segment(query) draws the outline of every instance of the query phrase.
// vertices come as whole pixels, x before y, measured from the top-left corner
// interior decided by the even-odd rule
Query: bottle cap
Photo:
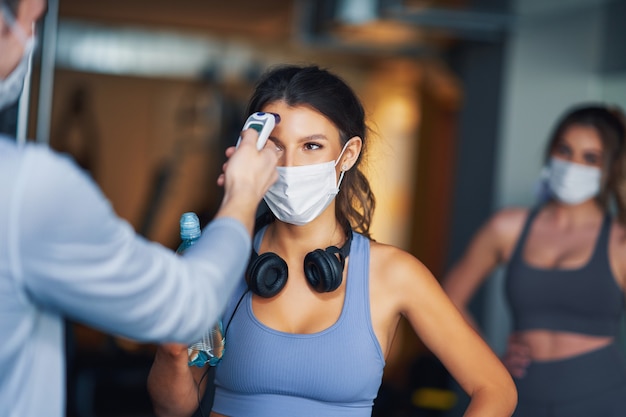
[[[187,212],[183,213],[180,219],[180,235],[181,239],[185,240],[194,239],[200,237],[201,233],[200,224],[198,216],[193,212]]]

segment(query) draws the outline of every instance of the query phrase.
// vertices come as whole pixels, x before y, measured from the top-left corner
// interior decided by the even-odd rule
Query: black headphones
[[[309,284],[318,292],[330,292],[335,290],[341,285],[346,258],[349,254],[352,240],[352,230],[349,226],[345,228],[346,236],[346,243],[340,248],[331,245],[325,249],[317,249],[308,253],[305,257],[303,265],[305,276]],[[267,252],[259,255],[253,247],[250,261],[246,273],[248,288],[254,293],[264,298],[269,298],[278,294],[286,284],[288,276],[288,267],[285,261],[275,253]],[[263,216],[261,222],[257,222],[257,230],[273,221],[273,216]]]

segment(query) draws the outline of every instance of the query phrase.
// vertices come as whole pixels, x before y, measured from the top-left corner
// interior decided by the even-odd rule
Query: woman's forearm
[[[199,387],[187,362],[187,349],[181,349],[175,353],[171,350],[163,347],[159,347],[148,377],[147,386],[152,402],[157,417],[190,417],[198,407]]]
[[[517,392],[512,382],[505,386],[495,387],[490,389],[486,388],[472,394],[470,403],[463,417],[510,417],[513,413],[517,404]]]

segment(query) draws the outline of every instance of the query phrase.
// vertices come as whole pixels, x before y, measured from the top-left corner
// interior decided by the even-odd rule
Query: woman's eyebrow
[[[298,144],[299,143],[303,143],[309,141],[313,141],[318,140],[327,141],[329,140],[327,136],[323,134],[319,133],[320,134],[313,134],[301,137],[297,139]],[[283,141],[279,140],[281,139],[276,136],[272,135],[270,135],[269,139],[273,141],[277,144],[283,144]]]
[[[300,137],[300,141],[314,140],[328,140],[327,136],[323,134],[319,133],[321,134],[314,134],[305,136],[301,138]]]

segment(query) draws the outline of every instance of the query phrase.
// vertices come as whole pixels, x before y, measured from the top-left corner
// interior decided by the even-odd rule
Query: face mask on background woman
[[[570,162],[557,158],[551,158],[548,168],[547,175],[547,183],[552,195],[560,201],[566,204],[578,204],[595,197],[599,194],[601,186],[601,179],[602,173],[600,168],[588,166]]]

